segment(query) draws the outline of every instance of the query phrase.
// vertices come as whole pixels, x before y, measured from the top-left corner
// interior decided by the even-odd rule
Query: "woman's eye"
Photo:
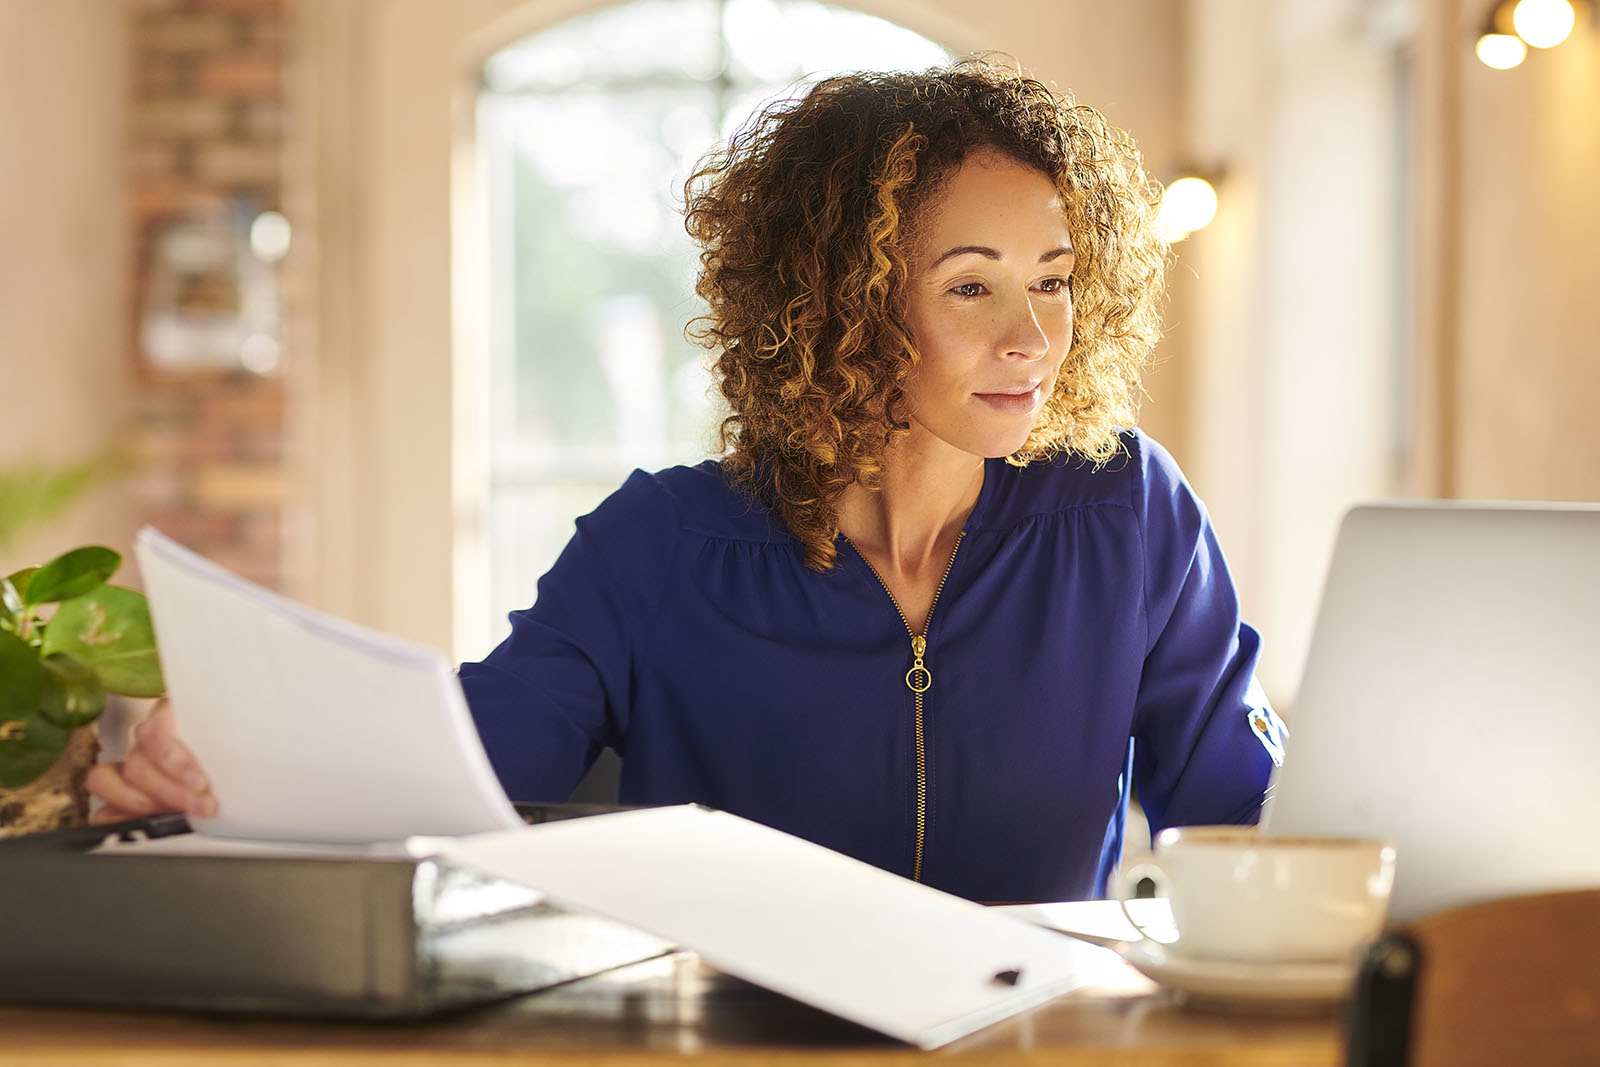
[[[1067,280],[1057,277],[1044,279],[1035,286],[1038,290],[1047,294],[1054,294],[1066,291],[1068,287]]]
[[[983,283],[973,282],[971,283],[965,283],[952,287],[951,292],[959,296],[966,297],[975,297],[981,295],[984,290]]]

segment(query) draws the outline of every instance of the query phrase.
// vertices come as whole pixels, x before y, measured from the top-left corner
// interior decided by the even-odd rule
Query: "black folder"
[[[74,852],[86,839],[103,840],[108,830],[11,841],[0,847],[0,915],[6,916],[6,934],[0,938],[0,1001],[258,1013],[284,1016],[384,1019],[416,1018],[523,994],[673,951],[665,941],[609,920],[556,906],[524,886],[482,877],[433,859],[143,855],[136,847]]]

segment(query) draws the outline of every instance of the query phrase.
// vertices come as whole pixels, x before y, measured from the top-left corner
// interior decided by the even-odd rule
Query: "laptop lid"
[[[1600,505],[1433,503],[1366,504],[1349,511],[1340,528],[1297,700],[1288,719],[1292,737],[1262,818],[1267,833],[1369,834],[1394,840],[1399,858],[1390,916],[1399,921],[1477,899],[1600,884],[1600,837],[1591,821],[1600,810]]]

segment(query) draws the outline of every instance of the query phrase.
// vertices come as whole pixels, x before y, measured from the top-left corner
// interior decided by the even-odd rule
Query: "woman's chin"
[[[968,420],[962,425],[928,425],[914,416],[911,421],[913,437],[922,437],[924,447],[947,448],[981,459],[997,459],[1011,456],[1024,447],[1032,433],[1034,420],[1009,420],[1013,425],[994,425],[993,420],[983,420],[987,425]]]
[[[1012,456],[1022,449],[1027,443],[1030,433],[1010,436],[995,441],[984,448],[979,453],[984,459],[999,459]]]

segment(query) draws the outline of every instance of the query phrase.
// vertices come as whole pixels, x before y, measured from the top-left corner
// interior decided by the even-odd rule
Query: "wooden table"
[[[203,1064],[344,1067],[354,1064],[586,1064],[600,1067],[657,1064],[688,1054],[709,1067],[744,1067],[815,1062],[860,1067],[948,1057],[981,1065],[1216,1065],[1220,1067],[1334,1067],[1342,1061],[1337,1016],[1271,1018],[1206,1014],[1185,1008],[1107,952],[1105,967],[1091,986],[934,1052],[920,1052],[813,1009],[706,968],[689,953],[650,961],[502,1004],[419,1024],[352,1024],[12,1006],[0,1006],[0,1067],[89,1064],[123,1067],[186,1067]]]

